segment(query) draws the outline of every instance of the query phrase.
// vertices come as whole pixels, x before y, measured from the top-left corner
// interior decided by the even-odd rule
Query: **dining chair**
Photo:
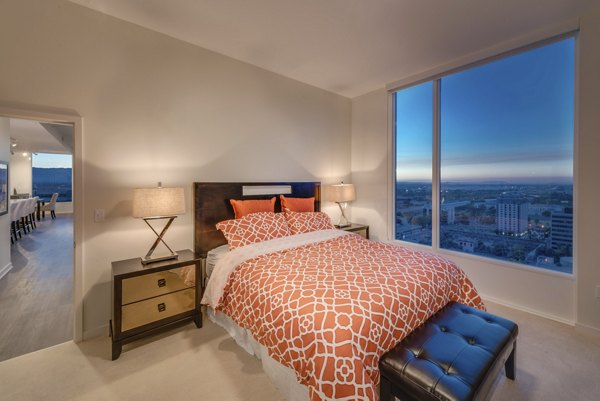
[[[30,232],[30,228],[28,222],[28,214],[29,202],[26,198],[25,200],[20,200],[21,206],[19,210],[20,218],[20,224],[21,228],[26,235]]]
[[[20,226],[21,215],[24,202],[13,202],[10,207],[11,221],[11,243],[15,242],[20,238],[22,238],[22,230]],[[14,242],[13,240],[14,237]]]
[[[42,206],[41,209],[42,212],[50,212],[52,219],[56,218],[55,210],[57,199],[59,194],[57,193],[53,193],[51,199],[49,203]]]
[[[35,222],[35,212],[37,203],[37,199],[35,198],[30,198],[25,201],[26,205],[26,209],[25,214],[26,212],[25,220],[26,224],[30,229],[30,231],[36,228],[37,228],[37,226]]]

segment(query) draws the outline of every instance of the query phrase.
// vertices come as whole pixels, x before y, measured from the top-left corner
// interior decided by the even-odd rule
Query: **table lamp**
[[[342,182],[339,184],[331,185],[329,188],[329,201],[337,203],[340,209],[341,213],[339,221],[337,225],[339,227],[346,227],[351,226],[345,214],[345,210],[347,206],[347,202],[355,201],[356,197],[355,189],[353,184],[345,184]]]
[[[166,243],[163,239],[166,232],[176,217],[185,213],[185,203],[184,188],[162,188],[160,181],[157,188],[135,188],[133,198],[133,218],[142,218],[151,229],[156,234],[157,238],[146,255],[142,259],[142,264],[147,264],[160,261],[179,258],[178,256]],[[161,241],[171,253],[170,255],[154,257],[152,255],[154,251]],[[150,223],[151,220],[160,220],[167,219],[167,223],[159,234]]]

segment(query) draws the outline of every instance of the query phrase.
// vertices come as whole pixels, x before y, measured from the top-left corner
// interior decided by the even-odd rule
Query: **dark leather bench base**
[[[380,387],[380,401],[393,401],[396,396],[402,401],[464,401],[485,400],[500,370],[505,366],[507,378],[515,379],[515,368],[516,340],[518,333],[518,326],[510,321],[465,305],[451,302],[443,308],[380,359],[381,382]]]

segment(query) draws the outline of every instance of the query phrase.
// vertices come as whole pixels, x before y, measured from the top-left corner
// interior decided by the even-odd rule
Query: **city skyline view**
[[[436,79],[440,102],[434,105],[434,80],[395,92],[396,185],[395,210],[395,239],[432,246],[434,242],[441,248],[572,274],[573,222],[574,61],[575,38],[568,38],[551,44],[474,67]],[[433,168],[435,151],[433,145],[436,134],[439,145],[439,180],[434,180]],[[439,191],[439,205],[432,204],[432,191]],[[433,227],[439,227],[439,238],[433,242]],[[435,116],[439,116],[439,130],[434,130]],[[437,209],[437,221],[432,220]]]
[[[66,154],[34,153],[32,156],[32,188],[33,196],[37,196],[44,201],[49,201],[53,193],[59,193],[58,202],[70,202],[72,199],[72,155]]]

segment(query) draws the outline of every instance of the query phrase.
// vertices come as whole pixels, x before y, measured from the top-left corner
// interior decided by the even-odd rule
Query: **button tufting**
[[[481,312],[458,303],[452,303],[425,323],[422,330],[416,331],[398,345],[401,352],[382,355],[383,365],[389,360],[402,369],[381,369],[381,377],[386,379],[392,384],[392,388],[411,393],[415,399],[437,399],[459,400],[466,390],[472,394],[479,394],[483,390],[492,386],[497,377],[494,370],[504,356],[515,343],[517,326],[491,314]],[[416,377],[423,386],[416,387],[412,379]],[[470,337],[466,334],[472,334],[478,337]],[[422,364],[420,354],[424,354]],[[473,377],[473,382],[466,379]],[[468,372],[462,371],[465,366]],[[474,316],[459,316],[461,314]],[[502,327],[508,330],[498,330]],[[465,342],[471,348],[465,347]],[[439,393],[443,391],[444,397]],[[406,360],[401,357],[406,356]]]

